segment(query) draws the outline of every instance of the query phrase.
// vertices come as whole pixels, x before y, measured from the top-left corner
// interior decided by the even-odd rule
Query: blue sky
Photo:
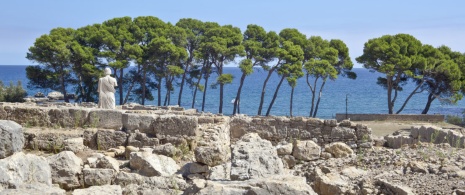
[[[28,65],[33,63],[25,58],[28,49],[40,35],[48,33],[54,27],[66,27],[77,28],[96,23],[101,23],[106,20],[117,17],[129,16],[133,17],[150,15],[157,17],[166,22],[176,23],[180,18],[193,18],[205,21],[217,22],[222,25],[231,24],[244,30],[248,24],[257,24],[268,30],[279,31],[285,28],[295,28],[308,36],[317,35],[327,39],[341,39],[348,45],[351,57],[358,68],[362,66],[355,63],[355,57],[360,56],[363,50],[363,45],[367,40],[387,34],[407,33],[413,35],[423,43],[435,46],[445,45],[451,47],[455,51],[465,52],[465,1],[457,0],[446,1],[418,0],[396,0],[384,1],[366,0],[350,1],[346,0],[316,1],[300,0],[296,1],[254,0],[238,0],[232,1],[210,0],[155,1],[145,0],[126,1],[118,0],[80,0],[74,1],[38,0],[6,0],[0,2],[0,65]]]

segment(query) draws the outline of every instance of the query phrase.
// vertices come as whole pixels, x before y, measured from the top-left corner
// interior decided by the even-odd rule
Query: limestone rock
[[[189,173],[193,174],[198,173],[207,173],[209,171],[209,167],[206,165],[198,163],[190,163],[189,168]]]
[[[349,146],[344,143],[340,142],[336,142],[325,146],[325,151],[332,154],[333,156],[337,158],[348,157],[354,154],[354,152]]]
[[[96,140],[97,148],[94,149],[103,150],[107,150],[110,148],[114,148],[120,146],[126,146],[127,144],[127,136],[128,136],[125,132],[121,131],[109,130],[98,130],[96,134]]]
[[[25,184],[20,186],[15,189],[8,189],[1,191],[0,189],[0,195],[26,195],[24,194],[33,195],[65,195],[66,191],[57,187],[52,187],[48,185],[41,183],[33,183],[31,184]]]
[[[274,175],[283,173],[283,164],[280,158],[278,157],[277,152],[269,141],[261,139],[257,133],[251,133],[243,136],[236,144],[233,148],[232,152],[231,169],[231,180],[246,180],[250,179],[267,177],[270,175]]]
[[[320,146],[319,146],[314,142],[310,140],[304,141],[295,140],[293,145],[294,145],[292,154],[296,159],[300,160],[309,161],[319,159],[321,152]]]
[[[111,157],[107,156],[104,156],[104,157],[99,158],[96,163],[96,167],[98,168],[111,169],[116,170],[114,171],[119,172],[119,162],[115,159]]]
[[[126,130],[131,131],[138,130],[141,132],[152,132],[153,130],[152,123],[156,120],[157,116],[155,115],[144,114],[140,114],[124,113],[122,116],[122,120],[123,126]]]
[[[407,195],[414,195],[414,194],[411,188],[404,186],[395,184],[387,181],[383,179],[378,179],[378,181],[376,183],[381,186],[382,186],[382,189],[385,190],[384,194],[390,194]]]
[[[212,167],[225,163],[228,159],[226,155],[224,155],[229,153],[230,152],[224,150],[226,149],[219,144],[213,144],[210,146],[203,146],[197,147],[194,151],[196,161],[201,163],[206,164],[211,167]]]
[[[91,111],[90,110],[88,117],[88,122],[90,127],[108,129],[118,130],[122,128],[123,124],[122,123],[122,115],[124,111],[123,110],[113,109],[95,109]]]
[[[161,155],[153,154],[150,152],[134,152],[130,154],[130,168],[134,170],[138,171],[139,174],[150,177],[153,176],[170,176],[177,172],[180,168],[172,158]]]
[[[296,161],[294,157],[291,155],[286,155],[282,157],[283,164],[285,168],[287,168],[291,169],[296,165]]]
[[[72,151],[72,152],[76,153],[85,149],[84,143],[84,139],[82,138],[72,138],[64,140],[64,150],[68,151]]]
[[[278,155],[288,155],[292,154],[293,146],[293,144],[291,143],[281,143],[276,146],[276,147]]]
[[[412,137],[404,135],[398,134],[400,135],[389,135],[385,136],[386,143],[388,147],[395,149],[402,147],[402,145],[406,144],[411,145],[409,144],[413,144],[414,140]]]
[[[153,147],[153,153],[154,153],[167,156],[169,157],[173,157],[178,153],[180,153],[180,150],[175,147],[175,146],[170,143],[169,143],[162,145]]]
[[[209,173],[207,177],[210,180],[230,180],[231,167],[231,163],[226,163],[224,164],[218,165],[210,168]]]
[[[153,138],[149,137],[144,133],[140,133],[140,132],[136,130],[135,133],[130,133],[128,138],[128,142],[127,145],[130,146],[138,147],[151,146],[155,146],[159,145],[159,141],[157,138]]]
[[[79,182],[79,176],[82,172],[82,167],[83,163],[81,159],[74,154],[73,152],[69,151],[64,151],[47,158],[47,160],[51,168],[53,183],[60,185],[64,189],[72,189],[81,186]]]
[[[85,186],[95,186],[110,185],[115,176],[115,170],[111,169],[98,169],[86,168],[82,170],[83,172],[84,182]]]
[[[344,180],[338,173],[333,173],[331,172],[326,174],[322,172],[319,168],[315,168],[315,177],[314,188],[316,193],[321,194],[344,194],[348,191],[349,185],[348,181]]]
[[[162,115],[156,119],[152,125],[153,127],[153,132],[143,132],[154,135],[158,138],[164,138],[168,136],[176,137],[177,136],[196,136],[199,134],[198,127],[198,122],[197,117],[190,116],[174,115]]]
[[[0,191],[3,189],[16,188],[24,184],[40,183],[49,186],[52,184],[51,170],[45,158],[37,156],[30,154],[25,154],[21,152],[18,152],[4,159],[0,159]]]
[[[189,186],[184,179],[172,176],[166,177],[160,176],[148,177],[140,175],[136,173],[119,172],[114,181],[114,184],[122,186],[123,190],[123,194],[182,194],[182,191],[185,191]]]
[[[130,154],[134,152],[138,152],[140,149],[136,147],[132,146],[127,146],[125,149],[125,157],[126,159],[130,159]]]
[[[6,158],[6,157],[10,156],[16,152],[21,152],[24,145],[24,141],[25,142],[23,133],[22,128],[20,125],[13,121],[4,120],[0,120],[0,159]]]
[[[122,195],[123,193],[121,187],[118,185],[106,185],[102,186],[93,186],[88,188],[82,189],[77,189],[73,191],[72,195],[101,195],[105,194],[106,195]]]

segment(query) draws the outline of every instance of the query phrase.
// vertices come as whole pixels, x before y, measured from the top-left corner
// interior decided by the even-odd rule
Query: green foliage
[[[233,75],[231,74],[223,74],[218,77],[217,78],[217,82],[220,84],[228,84],[232,83],[233,79]]]
[[[20,81],[18,81],[16,86],[12,83],[14,82],[10,82],[10,84],[8,87],[4,86],[2,82],[0,80],[0,102],[24,102],[24,98],[27,96],[27,92],[22,88],[22,85]]]
[[[452,124],[462,126],[465,124],[465,119],[462,115],[462,117],[453,115],[447,115],[446,118],[446,122]]]

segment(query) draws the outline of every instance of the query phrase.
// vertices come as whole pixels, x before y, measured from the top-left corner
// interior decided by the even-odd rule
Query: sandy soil
[[[462,127],[455,125],[443,122],[437,123],[431,123],[419,121],[353,121],[353,122],[365,124],[370,128],[372,129],[372,131],[373,135],[380,136],[384,136],[392,133],[399,130],[404,130],[409,131],[411,127],[411,126],[432,125],[444,128],[451,129],[462,129]]]

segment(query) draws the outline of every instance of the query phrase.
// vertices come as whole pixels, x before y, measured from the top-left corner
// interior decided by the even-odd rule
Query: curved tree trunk
[[[322,91],[326,82],[326,80],[323,80],[321,87],[320,87],[318,99],[316,104],[314,113],[313,114],[313,118],[315,118],[317,114],[318,109],[322,94]]]
[[[194,91],[192,102],[192,107],[190,108],[194,108],[195,107],[196,97],[198,89],[198,87],[200,83],[202,76],[202,74],[201,74],[196,84]]]
[[[123,80],[124,70],[122,67],[120,70],[119,82],[118,86],[119,90],[120,101],[120,105],[124,104],[123,103]]]
[[[431,92],[428,96],[427,102],[424,109],[421,114],[427,114],[430,108],[431,104],[436,98]]]
[[[261,115],[264,101],[264,98],[266,90],[265,91],[267,83],[272,74],[276,68],[271,68],[268,72],[267,78],[265,80],[263,84],[261,95],[260,103],[259,106],[257,115]]]
[[[234,116],[237,113],[239,113],[239,104],[240,100],[241,92],[243,85],[246,75],[244,72],[241,77],[240,83],[234,103],[233,114]]]
[[[310,88],[312,95],[311,103],[311,107],[309,117],[312,117],[314,112],[315,104],[315,100],[316,86],[317,82],[319,78],[320,77],[315,78],[314,83],[314,87],[313,87],[309,84],[308,77],[307,75],[307,84]]]
[[[417,93],[417,91],[422,85],[424,81],[423,81],[412,91],[404,102],[400,109],[395,113],[398,114],[402,111],[403,111],[403,110],[412,96]]]
[[[266,116],[269,116],[271,109],[274,103],[276,98],[281,85],[285,77],[286,76],[282,76],[282,77],[277,87],[273,96],[273,98],[267,110]]]

